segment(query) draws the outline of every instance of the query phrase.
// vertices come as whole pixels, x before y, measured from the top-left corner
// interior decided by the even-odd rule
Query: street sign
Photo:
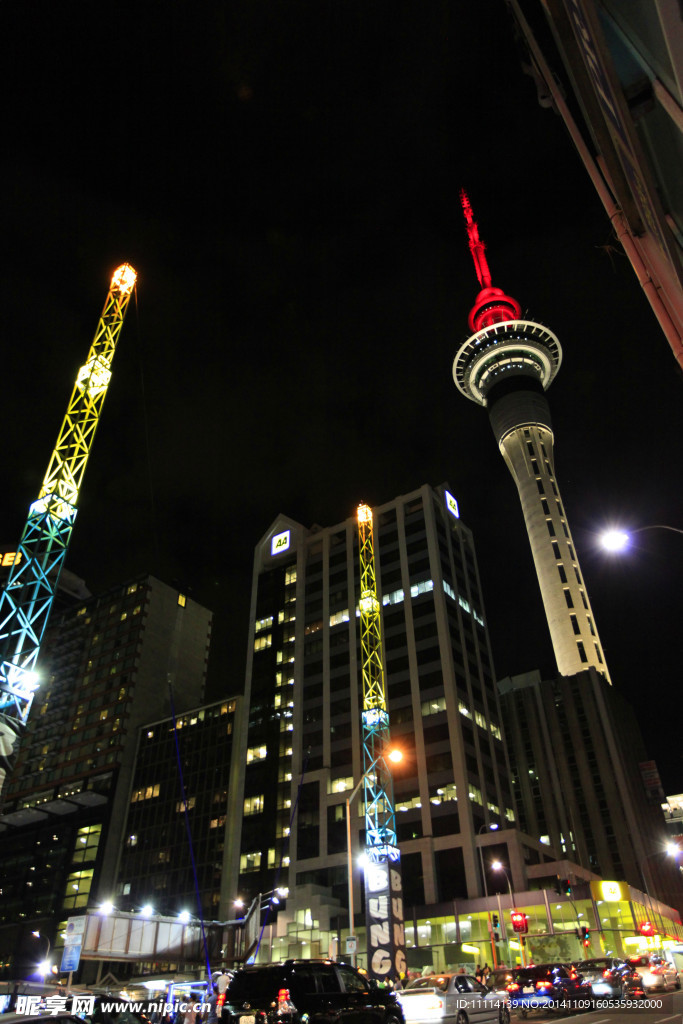
[[[345,951],[347,955],[351,955],[356,953],[358,944],[357,940],[357,936],[353,935],[354,936],[347,936],[345,942]]]

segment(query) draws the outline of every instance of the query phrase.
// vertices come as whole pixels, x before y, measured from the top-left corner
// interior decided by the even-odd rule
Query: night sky
[[[497,449],[485,411],[459,395],[451,379],[452,359],[467,333],[466,318],[478,289],[458,201],[459,187],[468,188],[495,281],[561,338],[565,361],[548,395],[554,420],[557,477],[615,687],[634,701],[668,793],[683,791],[679,649],[683,537],[663,530],[641,533],[636,551],[619,561],[598,551],[595,535],[608,523],[683,525],[680,478],[683,407],[678,368],[557,115],[538,106],[533,80],[523,74],[503,0],[434,2],[353,0],[94,3],[14,0],[0,5],[3,111],[1,229],[4,487],[0,535],[7,549],[17,543],[29,504],[37,495],[78,369],[85,360],[115,266],[129,260],[140,274],[113,366],[114,373],[86,476],[67,565],[95,592],[144,571],[177,583],[216,613],[208,697],[242,691],[253,548],[279,511],[307,524],[332,525],[353,514],[360,500],[376,505],[422,485],[449,481],[476,541],[497,675],[555,666],[516,488]]]

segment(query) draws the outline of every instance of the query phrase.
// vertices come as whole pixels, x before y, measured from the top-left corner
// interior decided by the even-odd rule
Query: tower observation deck
[[[473,333],[460,347],[453,362],[453,377],[459,392],[487,409],[496,440],[518,489],[559,673],[570,676],[592,666],[611,681],[555,476],[553,451],[554,439],[549,407],[545,394],[561,366],[562,350],[555,333],[537,322],[522,318],[519,302],[492,285],[485,252],[467,195],[463,191],[460,196],[480,289],[467,321]]]

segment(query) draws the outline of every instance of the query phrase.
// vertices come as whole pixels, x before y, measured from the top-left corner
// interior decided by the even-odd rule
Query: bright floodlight
[[[403,751],[397,748],[393,748],[387,755],[387,758],[395,764],[400,762],[403,758]]]
[[[497,830],[499,827],[498,823],[492,823],[489,825],[489,829],[492,830]]]
[[[99,912],[104,915],[109,915],[114,909],[114,904],[110,901],[104,901],[99,908]]]
[[[178,919],[180,923],[187,924],[190,922],[191,916],[188,910],[183,910],[178,915]]]
[[[125,263],[117,268],[112,278],[111,285],[112,289],[116,288],[120,292],[127,294],[132,291],[136,281],[137,275],[136,271],[129,264]]]
[[[504,870],[503,864],[500,861],[496,860],[491,863],[491,868],[496,871]]]
[[[153,914],[154,910],[153,906],[148,903],[143,906],[140,910],[140,915],[144,917],[149,917]]]
[[[681,848],[677,844],[673,842],[669,842],[666,846],[666,853],[670,856],[675,857],[681,852]]]
[[[630,538],[629,534],[624,531],[616,529],[612,529],[603,533],[600,538],[603,548],[608,551],[617,553],[625,550],[628,546]]]
[[[51,965],[49,961],[45,960],[38,965],[38,973],[44,976],[49,973],[51,969]]]

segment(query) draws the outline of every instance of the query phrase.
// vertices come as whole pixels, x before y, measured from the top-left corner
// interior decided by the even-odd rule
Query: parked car
[[[288,960],[282,963],[249,966],[236,971],[226,989],[220,1020],[226,1024],[299,1024],[302,1020],[312,1024],[405,1024],[401,1006],[393,991],[382,988],[351,966],[327,960]]]
[[[510,1015],[507,997],[494,994],[489,988],[470,975],[445,973],[431,975],[419,978],[410,983],[399,995],[402,1006],[406,1024],[483,1024],[509,1024]]]
[[[511,1009],[521,1009],[523,1017],[528,1010],[545,1006],[555,1008],[565,1008],[580,1000],[584,1000],[591,997],[590,985],[586,984],[581,976],[571,964],[542,964],[512,970],[512,980],[507,987]]]
[[[593,996],[620,1000],[633,995],[633,990],[638,987],[639,976],[629,964],[621,958],[601,957],[574,962],[573,966],[582,977],[585,985],[589,985]]]
[[[659,956],[644,954],[627,959],[629,964],[640,976],[646,992],[658,990],[663,990],[668,988],[677,990],[681,988],[681,982],[676,968],[668,961]]]

